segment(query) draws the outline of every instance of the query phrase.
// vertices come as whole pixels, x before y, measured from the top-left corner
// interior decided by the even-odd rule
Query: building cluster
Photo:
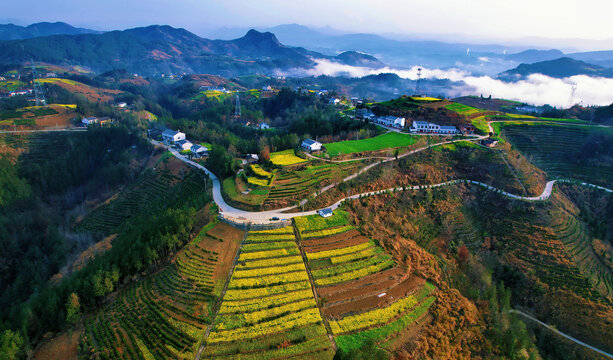
[[[216,91],[224,93],[230,93],[229,89],[228,91],[224,86],[200,86],[199,90],[202,91]]]
[[[168,129],[162,132],[162,138],[165,143],[171,145],[176,148],[182,151],[190,151],[195,158],[199,158],[204,156],[208,156],[208,149],[205,147],[198,144],[195,144],[186,139],[186,135],[180,131],[176,131]]]
[[[95,117],[86,117],[82,118],[81,122],[83,126],[89,126],[94,124],[98,124],[102,125],[111,123],[114,121],[109,117],[99,117],[101,118]]]
[[[459,134],[461,132],[454,126],[443,126],[425,121],[413,121],[410,131],[414,133],[440,134],[449,135]]]
[[[21,95],[30,95],[34,92],[33,91],[32,89],[23,89],[21,90],[13,91],[9,92],[9,95],[7,96],[11,97]]]
[[[381,116],[377,116],[372,112],[368,109],[362,108],[356,110],[356,117],[369,121],[376,124],[382,125],[388,127],[400,129],[404,128],[407,120],[403,117],[399,117],[391,115]]]

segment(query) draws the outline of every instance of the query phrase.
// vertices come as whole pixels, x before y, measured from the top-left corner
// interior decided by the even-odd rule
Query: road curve
[[[533,321],[546,328],[556,333],[561,336],[566,338],[580,345],[590,349],[602,355],[613,359],[613,355],[592,346],[570,336],[541,321],[530,315],[518,310],[511,309],[509,312],[518,314]]]
[[[287,219],[299,216],[312,215],[317,213],[317,210],[291,213],[286,212],[296,208],[295,206],[266,211],[256,212],[252,212],[234,208],[225,201],[222,195],[220,181],[214,174],[205,167],[190,160],[178,153],[176,149],[167,147],[170,152],[177,158],[186,163],[205,172],[212,181],[213,185],[213,199],[219,208],[220,212],[226,217],[231,218],[240,222],[261,223],[270,223],[272,217],[277,217],[280,219]],[[548,199],[551,195],[555,182],[569,183],[573,183],[584,186],[591,187],[611,193],[613,193],[611,189],[588,183],[563,179],[561,180],[552,180],[547,183],[541,195],[533,197],[527,197],[506,192],[487,184],[472,180],[453,180],[437,184],[421,185],[402,187],[397,187],[362,193],[349,196],[339,200],[335,203],[328,207],[332,209],[338,208],[345,201],[389,192],[415,190],[453,185],[463,183],[478,185],[507,197],[514,199],[526,201],[543,201]],[[357,173],[347,177],[342,181],[347,181],[354,178],[368,169],[381,163],[377,162],[364,168]],[[318,193],[325,191],[333,187],[333,184],[321,189]],[[166,146],[154,140],[151,140],[154,145]],[[422,148],[402,155],[405,156],[424,149]],[[392,158],[381,162],[394,160],[396,158]]]

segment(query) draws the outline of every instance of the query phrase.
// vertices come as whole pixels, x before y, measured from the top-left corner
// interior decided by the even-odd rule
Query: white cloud
[[[512,82],[506,82],[487,76],[473,76],[468,72],[457,69],[434,69],[422,68],[422,78],[448,79],[455,82],[463,82],[463,84],[458,84],[449,89],[448,96],[476,95],[492,96],[498,98],[520,101],[536,105],[548,104],[559,107],[565,107],[577,103],[583,103],[583,105],[607,105],[613,103],[613,79],[580,75],[562,79],[553,78],[540,74],[534,74],[523,80]],[[418,70],[417,66],[405,70],[386,67],[375,69],[340,64],[324,59],[315,59],[316,63],[315,67],[306,71],[308,75],[320,75],[358,77],[383,73],[393,73],[405,79],[416,80]],[[571,100],[572,84],[576,84],[576,92]]]

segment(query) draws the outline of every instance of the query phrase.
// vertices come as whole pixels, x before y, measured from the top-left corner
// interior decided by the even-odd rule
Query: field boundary
[[[206,347],[206,341],[215,323],[215,319],[221,307],[222,302],[229,285],[231,279],[233,274],[241,252],[244,243],[248,236],[249,232],[249,222],[248,224],[244,224],[247,228],[236,253],[234,260],[227,277],[223,289],[212,310],[213,310],[212,318],[211,322],[208,326],[201,340],[202,342],[195,356],[195,360],[199,360],[202,354]]]

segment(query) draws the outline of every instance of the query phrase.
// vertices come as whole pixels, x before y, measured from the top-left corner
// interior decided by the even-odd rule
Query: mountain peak
[[[244,37],[235,40],[244,44],[249,43],[253,45],[257,44],[262,45],[266,45],[269,47],[282,47],[282,45],[274,34],[270,32],[260,32],[254,29],[250,29]]]

